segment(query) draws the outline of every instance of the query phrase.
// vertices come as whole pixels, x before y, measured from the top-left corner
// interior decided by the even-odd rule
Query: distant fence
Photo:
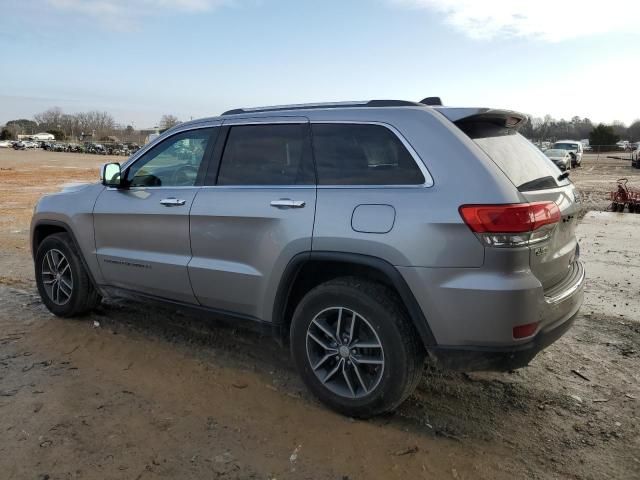
[[[585,152],[588,153],[622,153],[626,152],[630,153],[634,150],[632,146],[628,146],[624,148],[618,145],[591,145],[585,147]]]

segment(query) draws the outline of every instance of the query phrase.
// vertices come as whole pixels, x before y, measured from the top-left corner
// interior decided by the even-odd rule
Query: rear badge
[[[536,256],[540,256],[546,254],[548,251],[550,249],[546,246],[544,247],[540,247],[535,249],[534,252]]]

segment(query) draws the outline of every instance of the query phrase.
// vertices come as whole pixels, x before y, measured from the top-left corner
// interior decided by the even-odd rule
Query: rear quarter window
[[[421,185],[425,183],[425,179],[416,161],[398,137],[390,130],[382,125],[362,124],[330,124],[312,124],[313,147],[319,185]]]

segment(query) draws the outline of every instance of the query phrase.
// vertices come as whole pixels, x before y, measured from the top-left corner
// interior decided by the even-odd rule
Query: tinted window
[[[209,128],[188,131],[173,136],[165,140],[144,155],[132,165],[128,172],[127,177],[130,186],[145,186],[149,187],[166,186],[194,186],[201,166],[208,143],[214,129]]]
[[[497,165],[520,191],[528,191],[552,188],[568,184],[568,180],[557,181],[560,174],[554,163],[543,153],[524,137],[512,129],[497,126],[489,123],[479,122],[471,122],[458,125]]]
[[[319,184],[328,185],[412,185],[423,184],[425,180],[414,159],[396,135],[387,128],[379,125],[335,124],[316,124],[312,126],[313,138],[313,145]]]
[[[237,126],[231,127],[227,140],[222,158],[218,180],[218,185],[288,185],[315,184],[312,162],[306,143],[307,126],[302,124],[283,124],[281,125],[259,125]]]

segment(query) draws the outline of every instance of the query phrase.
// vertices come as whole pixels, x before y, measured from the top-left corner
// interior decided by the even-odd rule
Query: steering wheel
[[[199,169],[191,165],[184,165],[177,168],[171,177],[172,185],[177,186],[193,186]]]

